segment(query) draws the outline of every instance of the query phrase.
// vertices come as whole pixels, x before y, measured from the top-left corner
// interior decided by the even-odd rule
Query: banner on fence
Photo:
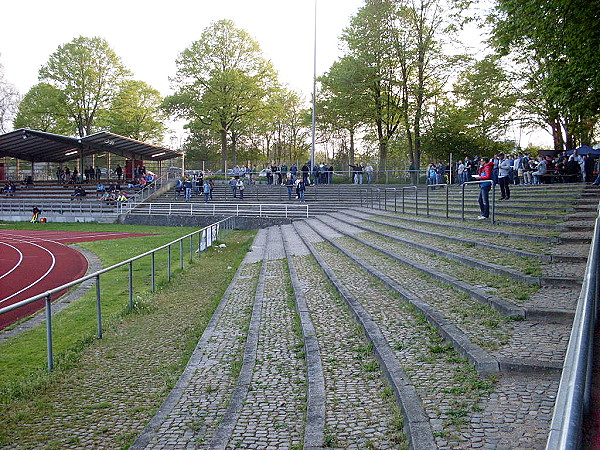
[[[215,224],[203,230],[201,238],[199,250],[202,251],[211,246],[217,240],[219,229],[219,224]]]

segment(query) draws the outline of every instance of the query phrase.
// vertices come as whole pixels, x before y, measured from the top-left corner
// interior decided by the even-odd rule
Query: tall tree
[[[351,20],[350,26],[343,31],[342,39],[348,49],[347,53],[360,69],[360,81],[356,80],[355,88],[360,92],[364,92],[365,102],[363,108],[365,121],[375,128],[379,147],[379,167],[385,168],[388,150],[388,144],[402,123],[402,112],[399,104],[402,87],[398,80],[396,71],[398,64],[393,45],[396,31],[394,27],[393,19],[396,14],[396,6],[393,0],[365,0],[365,4]]]
[[[403,132],[403,140],[406,144],[410,161],[418,169],[420,165],[422,130],[429,104],[443,89],[456,66],[462,59],[461,55],[447,55],[442,52],[443,44],[442,37],[448,32],[449,22],[453,16],[447,15],[442,5],[442,0],[365,0],[365,4],[352,19],[342,38],[347,47],[347,55],[353,58],[359,66],[362,80],[354,86],[365,99],[363,109],[365,121],[372,127],[377,137],[379,149],[379,167],[385,170],[390,141],[398,142],[398,135]]]
[[[8,128],[13,118],[17,111],[17,107],[19,100],[19,94],[15,86],[7,80],[5,79],[3,66],[0,62],[0,132],[4,133],[8,131]]]
[[[14,121],[14,128],[30,128],[53,133],[70,135],[74,134],[75,130],[74,123],[70,120],[68,112],[65,107],[65,100],[62,91],[51,85],[46,83],[38,83],[32,87],[25,95],[19,105],[19,109]]]
[[[176,62],[178,71],[172,81],[176,90],[174,94],[165,99],[164,106],[167,111],[181,118],[192,121],[197,125],[218,132],[221,140],[222,162],[224,166],[228,158],[228,137],[232,130],[239,128],[239,124],[259,112],[264,106],[264,100],[270,90],[276,83],[276,74],[270,62],[263,57],[258,44],[246,31],[236,28],[233,22],[228,20],[221,20],[212,24],[203,31],[200,39],[182,52]],[[235,164],[236,158],[235,146],[231,155]]]
[[[120,59],[104,39],[97,37],[90,38],[84,37],[77,37],[70,42],[61,46],[50,56],[48,62],[39,70],[39,79],[59,89],[64,95],[65,107],[69,115],[74,122],[79,136],[84,136],[94,132],[99,111],[109,107],[122,82],[129,74]]]
[[[319,120],[321,126],[325,125],[333,130],[342,130],[347,132],[349,140],[349,163],[354,165],[356,131],[367,121],[367,116],[364,106],[368,100],[368,91],[364,83],[363,67],[354,57],[346,56],[333,64],[327,73],[319,78],[321,84],[320,97],[317,101]]]
[[[490,56],[476,62],[461,74],[458,81],[454,86],[454,93],[458,104],[467,119],[466,125],[477,140],[487,139],[498,140],[504,136],[512,120],[511,113],[516,105],[517,95],[507,74],[498,63],[497,57]]]
[[[543,119],[552,127],[556,150],[562,150],[562,142],[569,149],[579,143],[590,143],[592,131],[600,113],[600,73],[597,69],[600,65],[600,30],[598,26],[600,7],[597,3],[583,0],[529,0],[525,2],[518,0],[497,0],[495,9],[491,17],[493,25],[493,44],[504,55],[509,55],[524,66],[527,74],[535,75],[524,84],[531,92],[536,91],[540,103],[546,106]],[[556,136],[562,132],[559,121],[564,129],[564,135]]]
[[[162,98],[159,92],[143,81],[131,80],[125,80],[121,84],[119,89],[111,102],[110,109],[103,113],[101,123],[106,124],[111,132],[145,142],[160,143],[163,139],[166,127],[163,122],[163,116],[161,108]]]

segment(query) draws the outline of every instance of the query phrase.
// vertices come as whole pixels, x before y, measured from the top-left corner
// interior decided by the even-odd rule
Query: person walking
[[[493,181],[492,182],[494,163],[490,162],[489,158],[482,157],[477,175],[473,175],[473,177],[480,181],[490,180],[488,181],[490,182],[480,183],[480,191],[478,199],[478,203],[480,208],[481,214],[477,219],[482,220],[489,218],[489,193],[491,189]]]
[[[291,200],[292,198],[292,192],[294,185],[294,181],[291,173],[288,173],[287,176],[285,183],[286,189],[287,187],[288,200]]]
[[[299,201],[303,202],[304,200],[304,192],[305,194],[306,185],[304,181],[304,178],[298,178],[296,181],[296,187],[297,197]]]
[[[240,200],[243,200],[244,196],[244,191],[245,187],[244,184],[243,179],[239,178],[236,183],[236,187],[239,193],[239,196]]]
[[[237,198],[237,182],[235,178],[233,177],[232,177],[229,182],[229,184],[231,188],[233,198]]]

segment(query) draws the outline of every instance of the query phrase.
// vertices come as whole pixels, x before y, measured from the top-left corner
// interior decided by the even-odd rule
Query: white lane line
[[[17,252],[19,256],[19,259],[13,267],[8,271],[0,276],[0,280],[1,279],[8,275],[16,269],[21,263],[23,259],[23,253],[16,247],[8,243],[0,241],[0,245],[4,245],[11,248]]]
[[[23,242],[38,247],[46,252],[50,255],[52,259],[52,263],[46,272],[36,280],[32,282],[27,286],[12,294],[8,296],[3,299],[0,299],[0,304],[8,300],[32,287],[36,284],[42,281],[52,270],[55,266],[56,262],[56,259],[53,253],[44,247],[35,243],[31,242],[21,241]]]

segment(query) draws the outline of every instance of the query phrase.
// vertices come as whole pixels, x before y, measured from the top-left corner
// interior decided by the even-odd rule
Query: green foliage
[[[562,0],[531,0],[524,2],[517,0],[499,0],[490,19],[493,25],[493,44],[501,54],[508,55],[520,64],[520,74],[524,81],[523,86],[527,95],[526,110],[534,113],[554,131],[555,149],[561,150],[564,142],[568,148],[580,143],[590,143],[594,126],[597,122],[600,109],[600,74],[597,69],[600,64],[600,30],[597,25],[599,9],[597,5],[581,0],[570,1]],[[562,131],[561,127],[566,127],[566,136]]]
[[[217,134],[220,139],[222,162],[226,162],[231,157],[236,160],[236,139],[247,132],[247,127],[255,120],[258,113],[265,109],[265,99],[276,84],[276,74],[270,62],[264,58],[257,43],[243,30],[236,28],[233,22],[228,20],[221,20],[212,24],[204,30],[199,40],[194,42],[182,52],[177,60],[177,73],[173,80],[177,91],[165,99],[163,106],[168,113],[193,122],[194,127],[189,130],[205,129]],[[228,154],[228,137],[232,138],[231,155]]]
[[[95,131],[97,126],[97,116],[100,111],[109,107],[122,81],[129,73],[122,63],[120,59],[105,40],[99,37],[89,38],[80,36],[68,43],[59,47],[49,58],[48,62],[40,69],[39,74],[40,81],[45,82],[53,86],[61,92],[64,100],[64,106],[71,120],[75,123],[76,129],[80,136],[88,135]]]
[[[162,101],[160,93],[143,81],[131,80],[122,81],[109,109],[101,112],[100,121],[109,131],[119,135],[146,142],[160,144],[164,136],[165,131],[164,118],[160,109]]]
[[[31,88],[23,98],[20,103],[18,112],[13,124],[15,128],[29,128],[59,134],[72,135],[75,131],[75,126],[71,119],[65,106],[65,98],[63,92],[59,89],[47,83],[38,83]]]

